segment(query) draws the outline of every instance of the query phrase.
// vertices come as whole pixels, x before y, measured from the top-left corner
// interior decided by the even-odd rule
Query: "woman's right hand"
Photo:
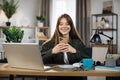
[[[64,43],[60,43],[58,44],[52,49],[52,53],[55,54],[62,52],[66,52],[67,50],[66,44]]]

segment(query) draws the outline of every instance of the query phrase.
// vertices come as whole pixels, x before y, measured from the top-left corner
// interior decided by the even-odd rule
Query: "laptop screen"
[[[10,66],[11,67],[22,68],[31,69],[44,70],[44,65],[42,59],[42,57],[40,51],[40,47],[38,43],[3,43],[2,45],[6,55],[8,62],[8,63]]]

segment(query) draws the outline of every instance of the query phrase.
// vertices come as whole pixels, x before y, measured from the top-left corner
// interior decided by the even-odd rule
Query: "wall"
[[[40,14],[39,13],[39,8],[40,0],[19,0],[17,12],[12,16],[10,20],[12,23],[12,25],[25,26],[35,26],[36,24],[36,15]],[[2,23],[2,22],[5,23],[3,22],[7,21],[7,18],[3,16],[6,16],[2,13],[0,13],[0,19],[1,17],[0,21],[0,25],[5,25],[3,24]],[[3,17],[6,18],[6,19],[3,19]]]
[[[119,41],[120,37],[119,34],[120,36],[120,0],[114,0],[114,12],[118,14],[118,51],[120,54],[120,39]]]

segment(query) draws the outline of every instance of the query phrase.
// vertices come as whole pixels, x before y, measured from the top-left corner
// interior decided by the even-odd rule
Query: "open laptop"
[[[36,43],[3,43],[2,45],[6,55],[8,62],[8,63],[10,67],[21,68],[32,69],[41,70],[45,70],[44,65],[42,59],[41,53],[40,52],[40,48],[38,44]]]

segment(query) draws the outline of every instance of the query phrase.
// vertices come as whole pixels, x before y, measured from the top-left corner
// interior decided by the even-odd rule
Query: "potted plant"
[[[22,41],[24,33],[24,30],[20,30],[22,29],[15,27],[17,26],[13,26],[10,28],[6,27],[2,28],[3,33],[6,37],[6,41],[4,42],[13,42],[20,43]]]
[[[41,26],[42,27],[44,23],[45,19],[45,16],[41,15],[42,16],[36,16],[36,18],[38,21],[38,26]]]
[[[114,58],[113,54],[109,54],[109,52],[106,56],[106,58],[105,65],[108,66],[112,67],[116,66],[116,60]]]
[[[0,4],[0,8],[4,11],[5,14],[8,19],[8,23],[7,21],[6,24],[7,26],[11,26],[9,25],[11,24],[9,20],[12,16],[13,16],[14,12],[15,14],[18,7],[18,0],[16,3],[15,0],[3,0],[1,1],[4,3]]]

